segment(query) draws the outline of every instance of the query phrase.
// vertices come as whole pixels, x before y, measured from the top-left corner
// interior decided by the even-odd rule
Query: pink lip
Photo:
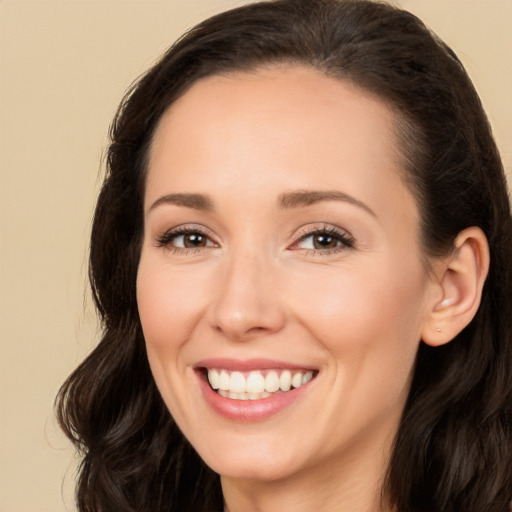
[[[200,361],[195,365],[196,373],[203,396],[208,405],[219,415],[230,420],[247,422],[264,420],[282,411],[291,405],[308,391],[310,385],[315,379],[295,389],[257,400],[238,400],[222,397],[211,388],[204,374],[203,368],[220,368],[232,371],[244,371],[272,369],[308,370],[312,368],[265,359],[255,359],[243,361],[230,359],[209,359]]]
[[[235,371],[246,372],[254,370],[284,369],[301,371],[315,370],[315,368],[308,366],[294,364],[276,360],[262,359],[239,360],[227,358],[213,358],[201,360],[195,364],[195,368],[224,369],[231,371]]]

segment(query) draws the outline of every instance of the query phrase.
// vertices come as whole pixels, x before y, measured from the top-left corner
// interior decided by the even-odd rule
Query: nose
[[[223,267],[218,277],[219,286],[217,295],[210,307],[210,323],[212,327],[228,338],[235,341],[244,341],[258,335],[264,335],[278,332],[283,328],[286,318],[284,305],[279,298],[277,271],[270,258],[266,258],[254,250],[245,250],[243,254],[233,255],[223,262]]]

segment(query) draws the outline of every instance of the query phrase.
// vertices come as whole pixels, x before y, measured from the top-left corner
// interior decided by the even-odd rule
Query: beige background
[[[57,430],[51,406],[60,384],[94,344],[97,337],[93,311],[86,290],[86,255],[90,223],[108,125],[125,88],[187,27],[210,14],[240,3],[234,0],[101,1],[0,1],[0,237],[1,242],[0,325],[0,512],[54,512],[74,509],[72,495],[73,474],[72,451]],[[472,75],[488,112],[509,173],[512,168],[512,37],[508,27],[512,21],[512,0],[403,0],[401,4],[418,14],[456,50]]]

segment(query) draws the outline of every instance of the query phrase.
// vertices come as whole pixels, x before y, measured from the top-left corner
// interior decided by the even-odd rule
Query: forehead
[[[341,125],[351,123],[351,131],[357,131],[361,134],[360,141],[373,130],[392,153],[398,146],[395,140],[395,115],[383,101],[348,81],[329,77],[310,67],[290,64],[255,69],[250,72],[237,72],[206,77],[197,81],[169,107],[162,117],[153,138],[151,157],[167,142],[166,137],[170,133],[178,132],[194,136],[209,135],[212,141],[220,135],[223,128],[231,128],[237,122],[242,134],[249,128],[256,134],[258,129],[265,132],[276,131],[282,127],[281,138],[301,137],[317,143],[324,139],[326,146],[333,141],[340,142],[344,134],[340,132],[338,138],[333,130],[340,130]],[[372,146],[378,149],[378,141],[374,140]],[[312,123],[316,123],[315,130],[310,129]],[[325,125],[323,130],[316,129],[321,125]],[[331,136],[326,136],[331,129]]]
[[[146,200],[154,200],[163,187],[169,192],[202,192],[236,180],[245,194],[253,190],[260,192],[262,176],[266,177],[268,194],[279,194],[282,188],[329,189],[339,185],[344,192],[375,204],[377,208],[390,200],[386,195],[401,196],[409,202],[411,198],[402,181],[401,155],[397,141],[395,115],[384,102],[349,82],[328,77],[311,68],[299,66],[278,66],[254,71],[209,77],[198,81],[165,112],[155,133],[150,154]]]

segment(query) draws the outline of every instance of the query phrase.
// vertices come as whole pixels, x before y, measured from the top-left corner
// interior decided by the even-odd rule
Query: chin
[[[210,467],[222,477],[233,479],[266,482],[275,482],[284,480],[293,475],[295,471],[287,465],[279,464],[262,464],[257,462],[252,464],[248,461],[244,461],[239,464],[231,462],[225,464],[221,463]]]
[[[300,463],[296,460],[296,456],[289,456],[280,449],[255,443],[251,448],[245,450],[234,446],[230,449],[218,450],[213,450],[203,457],[203,454],[199,454],[210,468],[223,477],[245,480],[264,481],[268,482],[285,479],[293,474],[299,469]]]

